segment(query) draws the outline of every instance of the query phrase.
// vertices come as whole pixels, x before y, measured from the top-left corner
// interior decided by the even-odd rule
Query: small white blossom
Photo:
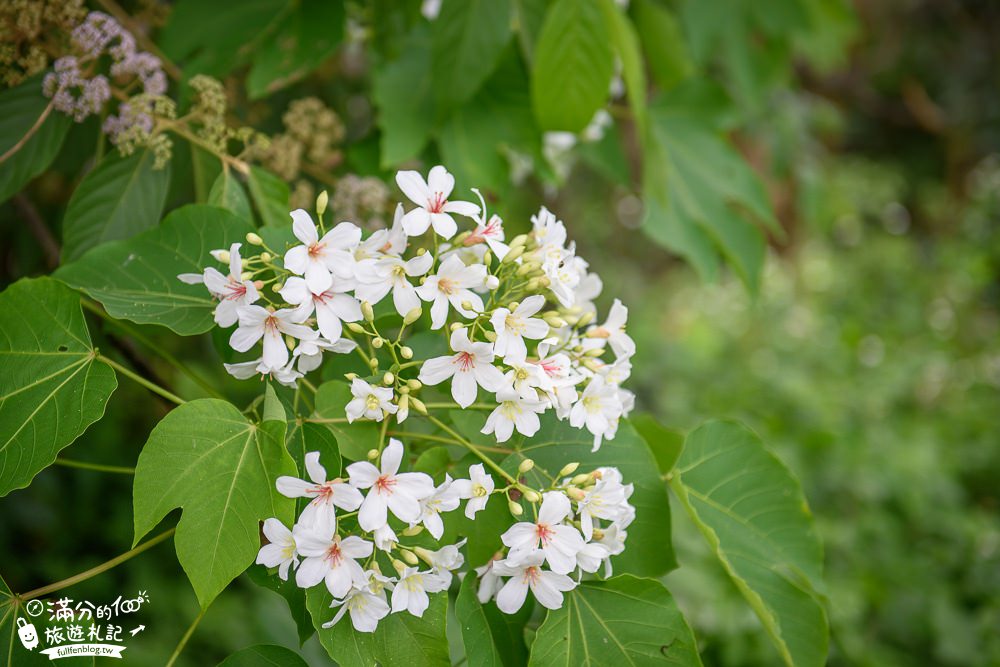
[[[356,560],[369,557],[373,551],[373,544],[356,536],[341,537],[336,532],[335,524],[329,520],[327,515],[317,514],[317,521],[309,524],[297,523],[293,530],[299,553],[305,557],[296,572],[296,584],[302,588],[310,588],[324,580],[329,591],[334,597],[341,598],[348,594],[352,587],[365,582],[364,570]]]
[[[396,181],[403,193],[418,207],[405,214],[402,220],[403,228],[409,236],[422,235],[431,225],[437,234],[448,240],[457,232],[457,225],[451,213],[472,217],[478,214],[479,206],[469,202],[447,200],[454,188],[454,178],[444,167],[439,165],[430,170],[427,181],[416,171],[399,171],[396,176]]]
[[[315,521],[317,513],[335,514],[335,506],[350,512],[358,509],[363,499],[361,493],[341,479],[328,480],[326,469],[319,462],[319,451],[305,454],[305,467],[311,482],[290,476],[279,476],[276,481],[276,488],[283,495],[290,498],[306,497],[312,499],[300,516],[300,523],[311,523]]]
[[[470,479],[457,479],[453,481],[452,485],[458,493],[460,498],[468,500],[464,514],[470,519],[474,519],[477,512],[483,510],[495,488],[495,484],[493,478],[485,472],[483,464],[475,464],[469,467]]]
[[[381,301],[391,290],[393,295],[393,303],[397,312],[401,317],[420,305],[420,299],[415,288],[407,278],[423,276],[431,267],[435,258],[429,253],[424,253],[406,261],[394,256],[385,257],[376,261],[359,265],[357,272],[358,284],[355,293],[358,298],[375,304]]]
[[[433,494],[420,501],[421,514],[419,518],[413,525],[422,523],[434,539],[441,539],[444,529],[441,512],[448,512],[457,508],[461,497],[459,487],[454,486],[452,478],[446,474],[444,482],[435,489]]]
[[[576,529],[561,522],[571,514],[570,500],[561,492],[551,491],[544,494],[536,522],[519,522],[510,527],[501,537],[502,542],[511,549],[506,560],[511,564],[521,564],[541,546],[541,552],[553,571],[560,574],[566,574],[576,568],[576,555],[584,546],[584,541]]]
[[[522,607],[529,588],[540,605],[549,609],[559,609],[563,603],[563,593],[572,590],[576,585],[572,579],[564,574],[543,570],[541,566],[545,556],[541,551],[535,550],[527,554],[515,564],[507,560],[495,563],[492,568],[498,575],[511,577],[498,592],[496,600],[497,606],[503,613],[514,614]]]
[[[598,450],[604,437],[610,433],[612,437],[623,408],[617,387],[606,382],[602,376],[598,375],[593,377],[572,409],[569,417],[571,425],[577,428],[585,426],[594,436],[593,452]]]
[[[344,600],[335,600],[330,604],[331,608],[341,606],[332,620],[322,625],[323,628],[329,628],[339,622],[345,613],[349,613],[353,627],[360,632],[371,633],[375,631],[380,620],[390,613],[390,609],[383,592],[373,592],[369,586],[351,589]]]
[[[236,351],[244,352],[250,349],[255,343],[263,338],[263,354],[261,362],[266,369],[273,370],[284,367],[289,361],[289,351],[283,338],[284,334],[300,340],[312,340],[318,337],[317,332],[296,322],[296,312],[289,309],[280,309],[273,312],[256,305],[238,307],[239,326],[230,337],[230,344]]]
[[[387,523],[387,510],[391,510],[396,517],[407,523],[417,522],[421,512],[419,501],[434,493],[434,485],[430,476],[418,472],[398,473],[403,454],[403,444],[393,438],[383,451],[381,457],[381,470],[368,461],[353,462],[347,469],[352,485],[362,489],[371,488],[361,506],[358,516],[359,524],[364,531],[373,531]]]
[[[445,259],[439,267],[437,273],[428,277],[424,283],[415,290],[423,301],[432,302],[431,309],[432,329],[440,329],[446,322],[450,305],[465,318],[471,318],[484,309],[481,297],[471,290],[485,285],[487,274],[486,267],[481,264],[465,265],[459,257],[452,255]],[[464,308],[463,303],[468,303],[472,309]]]
[[[470,342],[467,329],[460,328],[451,333],[450,344],[455,354],[428,359],[422,366],[418,378],[424,385],[437,385],[452,377],[451,393],[457,404],[464,408],[474,403],[478,395],[479,386],[490,392],[498,392],[505,384],[503,373],[493,364],[494,356],[492,344],[483,342]]]
[[[421,617],[429,605],[429,598],[427,593],[434,593],[446,590],[447,582],[443,577],[431,571],[420,572],[415,567],[407,567],[399,574],[399,580],[392,592],[392,612],[396,613],[405,610],[417,617]]]
[[[370,420],[381,421],[386,413],[395,414],[397,410],[397,406],[391,403],[393,396],[393,389],[389,387],[376,387],[359,378],[354,378],[351,385],[351,391],[354,398],[346,405],[345,410],[348,421],[350,423],[362,417]]]
[[[529,437],[534,435],[540,428],[540,421],[538,415],[544,412],[547,406],[545,402],[523,398],[519,393],[512,388],[505,388],[497,392],[496,398],[499,404],[488,417],[486,423],[481,432],[485,434],[495,433],[498,442],[505,442],[510,439],[515,429],[520,433]]]
[[[263,532],[269,543],[261,547],[256,559],[256,563],[269,567],[278,567],[279,578],[287,581],[289,568],[293,565],[298,566],[298,553],[295,539],[292,532],[278,518],[268,518],[263,525]]]
[[[345,280],[353,277],[353,259],[349,250],[358,245],[361,238],[361,231],[354,223],[342,222],[320,238],[315,224],[309,214],[301,208],[290,213],[293,220],[293,233],[302,244],[289,249],[284,256],[284,267],[293,273],[303,276],[310,290],[315,294],[321,294],[331,287],[334,273]]]
[[[527,350],[524,339],[542,339],[549,333],[549,326],[541,319],[532,317],[545,305],[545,297],[538,295],[532,295],[523,300],[513,311],[507,308],[497,308],[490,317],[496,336],[494,351],[500,357],[518,360],[526,358]]]
[[[317,326],[321,334],[328,340],[334,342],[340,340],[343,329],[343,322],[355,322],[362,319],[360,304],[353,296],[346,294],[354,285],[346,285],[340,280],[333,281],[328,289],[319,293],[313,293],[303,278],[289,277],[279,293],[290,304],[297,305],[295,317],[300,322],[304,321],[315,312]]]

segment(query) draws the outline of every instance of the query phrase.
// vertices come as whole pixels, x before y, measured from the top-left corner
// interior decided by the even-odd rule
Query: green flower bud
[[[535,464],[533,460],[534,459],[526,458],[519,464],[518,469],[519,473],[526,473],[533,469]]]
[[[564,477],[569,475],[573,473],[579,467],[579,462],[572,462],[567,464],[561,469],[557,475],[557,477]]]
[[[411,347],[406,346],[402,346],[399,351],[401,357],[406,360],[412,359],[414,353]]]
[[[263,240],[257,233],[251,232],[246,234],[246,240],[249,244],[257,246],[263,246]]]
[[[374,314],[372,306],[368,301],[362,301],[361,305],[361,309],[364,319],[368,322],[372,322],[374,319]]]
[[[329,197],[327,190],[323,190],[318,196],[316,200],[316,209],[318,216],[322,217],[326,210],[328,205]]]
[[[415,322],[421,317],[422,313],[422,308],[418,306],[408,311],[404,317],[403,322],[405,326],[409,326]]]
[[[513,516],[518,517],[522,515],[524,510],[522,506],[518,503],[513,501],[508,501],[508,508],[510,512]]]

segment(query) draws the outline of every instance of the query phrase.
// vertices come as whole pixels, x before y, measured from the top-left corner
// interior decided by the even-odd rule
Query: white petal
[[[297,239],[304,244],[309,245],[314,243],[318,240],[318,236],[316,226],[309,213],[302,209],[297,209],[290,213],[293,223],[293,232]]]
[[[523,575],[511,577],[497,595],[496,602],[498,608],[503,612],[507,614],[514,614],[523,606],[528,590],[528,585]]]
[[[361,461],[350,464],[346,469],[349,476],[351,485],[362,489],[371,487],[380,475],[380,471],[371,463],[367,461]]]
[[[431,193],[428,185],[418,171],[407,170],[397,172],[395,180],[401,191],[414,203],[422,207],[427,205],[428,201],[431,197]]]

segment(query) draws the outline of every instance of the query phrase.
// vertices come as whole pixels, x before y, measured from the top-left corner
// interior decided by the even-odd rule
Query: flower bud
[[[482,262],[487,268],[491,265],[493,257],[492,251],[487,250],[484,254]]]
[[[520,247],[525,245],[528,239],[527,234],[520,234],[515,236],[510,243],[510,248]]]
[[[323,190],[318,196],[316,200],[316,209],[318,216],[322,217],[326,210],[328,205],[329,197],[327,190]]]
[[[471,235],[470,231],[466,230],[454,237],[452,241],[453,245],[456,246],[462,245],[465,240]]]
[[[601,529],[595,527],[593,530],[593,534],[592,537],[593,541],[599,541],[603,539],[606,533]]]
[[[356,322],[351,322],[346,324],[347,328],[354,333],[361,334],[365,332],[365,330],[363,326]]]
[[[526,457],[519,465],[517,470],[521,473],[526,473],[533,469],[534,465],[534,460]]]
[[[349,382],[353,382],[354,379],[357,379],[358,375],[356,373],[350,372],[344,375],[344,376]]]
[[[392,372],[386,372],[383,376],[382,380],[383,384],[387,385],[391,385],[395,382],[395,378]]]
[[[434,562],[434,553],[423,547],[417,546],[413,548],[413,550],[419,558],[428,564],[433,566]],[[423,526],[422,524],[417,524],[416,528],[418,529],[414,535],[419,533]],[[409,536],[407,531],[413,529],[407,529],[403,531],[403,535]]]
[[[297,344],[297,340],[293,336],[289,335],[285,335],[284,339],[286,346],[289,350],[293,350]]]
[[[272,284],[271,288],[273,292],[278,293],[283,289],[284,285],[283,283],[279,282]]]
[[[409,537],[415,536],[422,532],[425,527],[421,524],[417,524],[403,530],[401,534],[404,536]],[[421,551],[427,551],[421,547],[416,547],[416,550],[419,556]]]
[[[542,275],[536,279],[540,287],[547,288],[551,285],[551,281],[549,277]]]
[[[368,460],[373,461],[379,457],[379,453],[378,449],[373,448],[368,451],[366,456]]]
[[[407,395],[410,393],[410,389],[408,386],[404,385],[397,392],[401,395]]]
[[[509,311],[514,311],[519,307],[520,303],[517,301],[512,301],[507,307]]]
[[[523,263],[516,272],[516,275],[521,276],[525,276],[539,269],[541,265],[539,263],[531,261]]]
[[[594,312],[592,310],[581,315],[577,323],[578,326],[585,326],[594,320]]]
[[[259,290],[263,289],[264,285],[264,281],[259,279],[253,282],[254,286]]]
[[[500,283],[498,277],[494,275],[488,275],[486,279],[484,284],[487,289],[492,291],[498,288]]]
[[[253,272],[251,271],[243,271],[240,276],[240,279],[244,281],[249,280],[253,276]]]
[[[372,356],[369,361],[369,365],[372,370],[376,370],[378,368],[379,362],[377,358],[377,357]]]
[[[404,421],[408,415],[409,411],[409,404],[410,398],[408,394],[408,390],[404,387],[400,392],[401,396],[398,402],[398,408],[396,414],[397,423]]]
[[[526,285],[526,289],[531,292],[535,292],[541,289],[541,281],[538,277],[530,279]]]
[[[418,249],[416,253],[417,256],[422,256],[427,253],[427,249],[422,247]]]
[[[404,572],[406,568],[406,564],[401,561],[397,559],[392,559],[391,562],[393,567],[400,575]]]
[[[591,480],[591,476],[586,473],[582,473],[574,476],[570,483],[574,485],[582,485],[587,483]]]
[[[373,348],[378,349],[382,348],[384,343],[384,339],[380,337],[374,337],[371,342]]]
[[[374,314],[372,306],[368,301],[362,301],[361,305],[361,309],[364,319],[368,322],[372,322],[374,319]]]
[[[555,329],[560,329],[566,326],[566,321],[559,317],[555,315],[551,315],[543,318],[546,323],[551,327]]]
[[[569,497],[574,500],[578,502],[582,500],[586,497],[586,492],[578,487],[569,487],[566,492]]]
[[[513,501],[508,501],[508,508],[510,512],[513,516],[518,517],[523,514],[523,508],[520,504]]]
[[[567,464],[561,469],[557,475],[557,477],[564,477],[569,475],[576,471],[579,465],[579,462],[572,462]]]
[[[494,331],[486,331],[485,330],[484,335],[487,340],[491,342],[495,342],[497,335]]]
[[[400,552],[402,557],[409,565],[414,566],[418,564],[419,560],[417,556],[411,551],[407,549],[401,549]]]
[[[472,311],[473,309],[473,304],[468,300],[463,300],[460,305],[464,310],[468,311]]]
[[[530,489],[525,491],[523,496],[525,500],[532,503],[536,503],[541,500],[541,496],[535,491]]]
[[[402,346],[399,351],[401,357],[406,360],[412,359],[414,353],[411,347],[406,346]]]
[[[507,264],[511,263],[520,258],[524,251],[524,247],[523,246],[512,247],[510,251],[505,255],[501,263],[503,264]]]
[[[460,322],[454,322],[449,327],[450,331],[455,331],[459,329],[464,328],[464,324]]]
[[[260,254],[260,260],[264,262],[268,262],[272,259],[272,255],[268,252],[264,252]]]
[[[411,396],[409,401],[412,406],[418,413],[426,415],[427,411],[426,405],[420,400],[416,398]]]
[[[603,348],[594,348],[596,349],[591,349],[586,352],[585,356],[593,358],[602,356],[606,350]]]
[[[246,234],[246,240],[249,244],[257,246],[263,246],[263,240],[257,233],[251,232]]]
[[[421,317],[422,313],[422,308],[418,306],[408,311],[404,317],[403,322],[405,326],[409,326],[415,322]]]
[[[419,380],[415,379],[407,380],[407,387],[412,391],[416,391],[422,388],[422,384]]]

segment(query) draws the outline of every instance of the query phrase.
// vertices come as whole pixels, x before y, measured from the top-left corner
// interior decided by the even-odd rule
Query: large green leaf
[[[439,109],[450,109],[463,104],[471,98],[494,70],[511,36],[511,0],[443,0],[438,17],[433,23],[432,66]]]
[[[645,135],[647,124],[647,106],[646,102],[647,86],[646,75],[636,29],[628,18],[613,0],[600,0],[600,7],[609,28],[611,38],[617,55],[622,64],[622,75],[628,95],[630,106],[640,137]]]
[[[529,661],[530,667],[547,667],[551,665],[597,666],[610,665],[666,665],[701,666],[693,634],[669,592],[659,581],[623,575],[601,582],[594,581],[584,582],[566,595],[563,607],[549,612],[536,634]]]
[[[430,594],[430,605],[421,617],[416,617],[406,612],[391,613],[380,621],[375,633],[362,633],[354,630],[348,613],[332,628],[322,628],[322,624],[331,620],[338,609],[329,607],[334,598],[322,584],[307,590],[307,604],[321,643],[335,662],[343,667],[368,667],[377,664],[387,667],[435,667],[450,665],[447,637],[445,633],[448,598],[446,593]]]
[[[601,466],[613,466],[619,469],[625,482],[634,484],[634,492],[629,501],[636,508],[636,518],[629,527],[625,551],[612,559],[615,572],[629,573],[641,576],[659,576],[677,567],[671,541],[671,517],[665,486],[651,452],[630,423],[623,420],[614,439],[605,440],[598,452],[591,453],[592,437],[589,432],[575,428],[551,415],[543,416],[540,432],[516,447],[515,453],[505,459],[501,465],[512,474],[525,457],[535,460],[535,468],[525,476],[536,488],[546,488],[563,466],[572,461],[580,462],[579,472],[587,472]]]
[[[805,667],[825,664],[828,638],[826,612],[817,592],[822,582],[822,549],[798,482],[780,462],[766,450],[758,437],[744,426],[731,422],[708,422],[689,435],[669,483],[721,563],[759,617],[787,666]]]
[[[257,585],[272,591],[279,595],[285,600],[292,618],[296,625],[300,645],[304,644],[315,632],[311,616],[306,607],[305,589],[300,588],[296,583],[294,573],[291,573],[287,580],[281,580],[277,573],[277,567],[270,570],[261,565],[253,565],[248,568],[247,577]]]
[[[62,260],[66,262],[76,259],[89,249],[109,241],[130,238],[156,225],[160,218],[169,186],[170,169],[153,169],[154,158],[152,151],[144,150],[125,157],[110,155],[84,177],[70,199],[63,222],[63,237]]]
[[[473,572],[464,578],[455,602],[455,614],[460,626],[467,660],[469,667],[517,667],[527,662],[528,650],[524,640],[525,625],[531,615],[532,607],[530,600],[515,614],[503,614],[492,602],[481,605],[476,596],[478,581]]]
[[[117,385],[114,370],[96,358],[77,295],[64,285],[50,278],[22,279],[0,294],[0,411],[0,496],[28,485],[36,474],[54,461],[59,451],[71,443],[104,413],[106,402]]]
[[[46,169],[56,156],[72,123],[71,118],[57,111],[51,111],[31,137],[14,153],[0,164],[0,204],[19,191],[33,178]],[[0,92],[0,155],[5,155],[32,130],[47,108],[49,101],[41,92],[41,78],[35,78],[11,89]]]
[[[274,645],[255,645],[235,652],[219,663],[217,667],[265,667],[270,664],[279,667],[308,667],[308,663],[299,655],[286,647]]]
[[[72,286],[82,290],[101,303],[113,317],[144,324],[161,324],[184,336],[201,333],[214,327],[212,313],[216,304],[203,285],[189,285],[176,278],[180,273],[200,273],[205,266],[216,266],[224,271],[228,270],[211,259],[210,250],[230,247],[230,243],[242,241],[252,227],[228,211],[209,205],[190,205],[173,211],[158,227],[129,240],[110,243],[93,250],[80,259],[59,269],[54,275]]]
[[[418,155],[426,145],[434,128],[433,97],[433,78],[431,68],[431,43],[429,31],[418,25],[403,38],[404,55],[375,69],[373,80],[373,99],[379,111],[377,120],[380,131],[380,165],[387,169]]]
[[[284,227],[290,224],[289,189],[286,182],[261,167],[251,166],[247,179],[247,183],[251,198],[263,224],[267,226]]]
[[[138,459],[133,489],[135,536],[136,543],[174,508],[184,508],[174,537],[178,559],[190,579],[203,609],[237,576],[253,562],[260,546],[258,522],[273,516],[290,526],[294,515],[294,502],[278,493],[273,482],[282,474],[295,474],[295,468],[282,443],[271,438],[266,429],[247,420],[234,405],[217,399],[200,399],[182,405],[172,411],[154,428]]]
[[[578,132],[587,127],[595,112],[607,102],[610,82],[614,71],[614,62],[610,29],[597,2],[581,2],[577,0],[557,0],[549,10],[535,49],[532,82],[532,98],[534,112],[542,129]]]
[[[347,423],[345,408],[348,402],[353,399],[349,385],[342,381],[334,380],[323,384],[318,388],[315,398],[315,410],[313,419],[329,428],[336,438],[340,453],[344,457],[353,461],[365,460],[368,451],[379,446],[379,426],[373,421],[357,421],[351,424]]]
[[[253,64],[248,75],[246,84],[249,97],[255,99],[279,90],[304,77],[319,66],[334,53],[343,39],[345,12],[343,0],[302,0],[253,55]]]
[[[634,14],[635,23],[649,67],[651,77],[662,90],[668,90],[691,74],[694,68],[686,49],[679,25],[671,12],[654,0],[636,0],[629,5]]]
[[[228,210],[241,219],[249,223],[253,223],[253,216],[249,200],[245,190],[232,169],[224,168],[213,183],[207,197],[207,203]]]
[[[780,229],[772,211],[762,184],[741,155],[701,120],[673,113],[672,109],[657,105],[652,108],[650,141],[646,145],[645,162],[647,166],[645,185],[647,212],[644,228],[653,239],[687,257],[706,278],[714,277],[720,251],[752,292],[759,283],[765,252],[765,238],[754,219],[780,234]]]

